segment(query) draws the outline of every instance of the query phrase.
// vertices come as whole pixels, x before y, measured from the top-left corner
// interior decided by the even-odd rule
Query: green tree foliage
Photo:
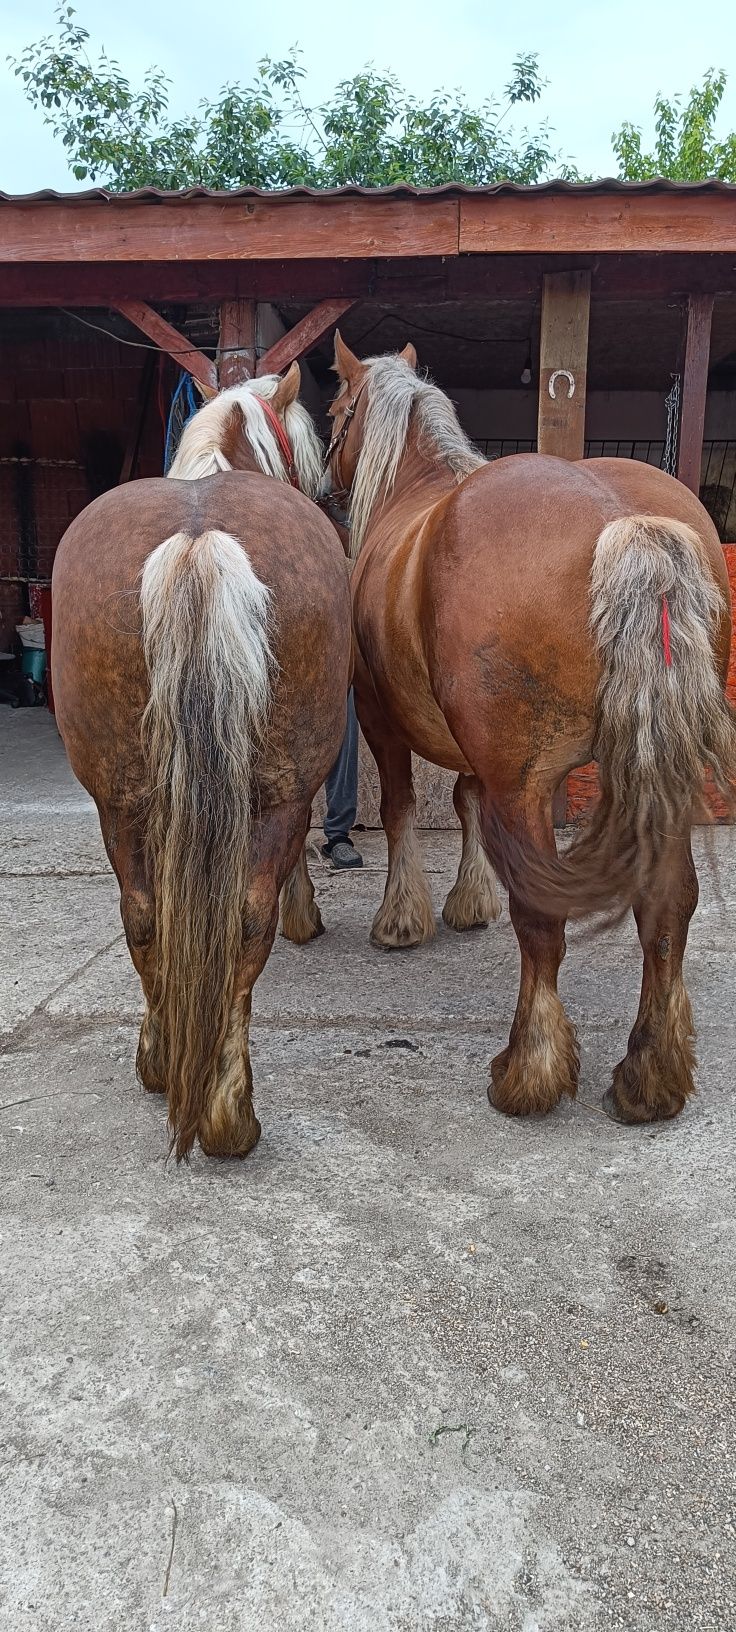
[[[492,100],[473,110],[461,93],[438,92],[426,107],[407,93],[395,76],[368,68],[340,84],[324,107],[309,107],[302,96],[303,69],[296,49],[284,61],[262,60],[252,85],[226,84],[216,101],[203,101],[192,116],[174,119],[169,112],[169,83],[160,68],[149,69],[141,89],[134,89],[118,63],[103,51],[95,62],[88,54],[89,34],[66,4],[57,11],[57,32],[29,45],[11,64],[33,106],[43,110],[47,121],[68,151],[70,166],[77,180],[101,181],[116,191],[150,185],[171,189],[197,185],[224,189],[242,185],[278,188],[302,184],[320,188],[353,183],[374,187],[407,181],[424,187],[451,181],[475,185],[504,179],[532,183],[551,173],[569,173],[551,148],[548,125],[516,134],[505,123],[514,106],[538,102],[543,86],[535,53],[516,59],[502,104]]]
[[[226,189],[247,184],[271,189],[305,184],[321,189],[351,183],[378,187],[406,181],[424,187],[450,182],[478,185],[506,179],[529,184],[554,174],[576,180],[577,170],[552,149],[550,127],[542,122],[534,132],[515,132],[506,121],[515,106],[538,103],[544,86],[535,53],[517,57],[502,101],[490,100],[475,110],[461,93],[437,92],[426,106],[409,94],[394,75],[369,68],[338,85],[326,105],[311,107],[303,97],[304,71],[296,48],[282,61],[264,58],[251,85],[226,84],[215,101],[203,101],[192,115],[174,119],[169,109],[169,81],[159,68],[152,67],[136,90],[115,60],[102,51],[94,61],[88,53],[89,34],[66,3],[57,10],[57,31],[29,45],[11,64],[33,106],[39,108],[67,150],[74,177],[103,182],[115,191],[150,185],[170,190],[195,185]],[[677,180],[698,180],[713,176],[736,182],[736,132],[717,140],[715,126],[726,83],[725,72],[710,70],[686,98],[658,96],[655,101],[655,143],[652,151],[643,151],[641,130],[626,120],[611,139],[622,179],[641,180],[660,175]]]
[[[655,122],[656,138],[653,152],[643,151],[641,129],[625,121],[612,138],[621,178],[635,181],[661,176],[677,181],[700,180],[715,177],[736,183],[736,132],[719,141],[715,134],[715,123],[726,85],[726,73],[710,69],[700,85],[692,88],[685,103],[678,95],[669,100],[659,92],[655,100]]]

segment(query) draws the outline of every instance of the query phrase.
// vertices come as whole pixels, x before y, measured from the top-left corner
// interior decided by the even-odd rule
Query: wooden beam
[[[431,196],[420,198],[387,197],[377,192],[371,196],[334,196],[307,198],[221,196],[144,201],[114,195],[103,200],[74,198],[52,202],[0,203],[0,263],[36,261],[50,262],[74,259],[99,262],[196,259],[206,261],[276,258],[371,259],[378,255],[456,255],[458,246],[458,199]]]
[[[182,369],[186,369],[207,394],[215,394],[218,388],[216,365],[193,345],[158,313],[144,302],[127,299],[119,299],[114,303],[116,309],[160,348],[174,359]]]
[[[135,262],[101,265],[96,262],[0,265],[0,307],[114,307],[122,299],[138,299],[154,305],[204,303],[218,305],[223,301],[249,298],[276,303],[312,304],[327,299],[375,300],[386,305],[434,304],[462,299],[537,304],[543,273],[554,265],[549,255],[477,255],[455,258],[411,257],[353,261],[306,260]],[[643,254],[560,257],[565,270],[591,270],[596,301],[685,299],[690,292],[736,294],[736,256],[701,254],[647,256]]]
[[[251,299],[225,300],[220,307],[218,360],[220,390],[252,378],[256,371],[256,302]]]
[[[591,278],[589,272],[546,273],[543,280],[541,329],[538,430],[538,452],[570,459],[582,459],[584,451],[587,357]]]
[[[599,254],[606,251],[651,253],[696,251],[700,247],[712,251],[736,253],[736,192],[696,191],[565,192],[559,193],[539,189],[517,194],[480,193],[459,199],[459,253],[499,253],[542,252]]]
[[[558,192],[541,189],[520,193],[488,192],[459,196],[325,195],[307,198],[230,196],[144,200],[122,196],[0,202],[0,263],[65,262],[228,261],[275,259],[368,260],[384,257],[455,256],[459,254],[563,254],[713,252],[736,254],[736,194],[733,190]]]
[[[0,205],[0,261],[59,261],[77,257],[100,262],[140,260],[304,258],[364,258],[469,253],[587,253],[637,251],[652,253],[707,249],[736,252],[736,198],[725,193],[554,194],[541,191],[535,194],[482,194],[463,198],[329,197],[318,199],[176,199],[155,204],[114,197],[105,201],[75,201]]]
[[[321,302],[299,322],[273,345],[259,360],[256,371],[258,375],[280,372],[305,355],[334,329],[340,318],[356,303],[351,299],[328,299]]]
[[[677,469],[677,478],[698,495],[700,488],[701,469],[709,362],[713,296],[706,294],[691,295],[688,301],[684,367],[682,383]]]

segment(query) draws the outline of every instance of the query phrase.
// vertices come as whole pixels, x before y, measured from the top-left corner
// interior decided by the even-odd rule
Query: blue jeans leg
[[[347,721],[346,732],[338,758],[326,781],[326,812],[323,831],[328,841],[348,836],[355,823],[357,811],[358,767],[358,726],[353,697],[352,688],[348,696]]]

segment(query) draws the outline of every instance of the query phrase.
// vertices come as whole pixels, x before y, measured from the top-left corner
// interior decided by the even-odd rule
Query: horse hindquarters
[[[601,662],[594,745],[602,796],[590,822],[562,861],[541,853],[491,799],[486,808],[485,832],[492,859],[510,888],[536,913],[582,915],[612,906],[617,917],[633,904],[645,960],[639,1015],[607,1100],[607,1109],[624,1121],[637,1122],[676,1115],[694,1089],[692,1018],[681,972],[688,928],[698,895],[690,848],[690,827],[701,801],[706,764],[731,805],[736,781],[736,724],[724,693],[717,651],[726,647],[728,611],[698,535],[683,523],[664,517],[628,516],[606,526],[597,541],[591,581],[592,624]]]

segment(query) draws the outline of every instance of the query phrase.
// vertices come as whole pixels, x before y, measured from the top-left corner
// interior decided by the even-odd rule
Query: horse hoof
[[[494,1090],[500,1090],[506,1075],[510,1053],[510,1049],[508,1046],[492,1060],[490,1069],[491,1075],[491,1081],[487,1090],[489,1102],[494,1108],[498,1108],[494,1098]]]
[[[381,951],[387,952],[404,951],[412,950],[420,946],[427,937],[417,932],[406,930],[404,931],[396,931],[393,935],[384,937],[383,933],[371,931],[370,938],[371,944]]]
[[[245,1159],[257,1145],[261,1135],[261,1124],[253,1114],[242,1128],[223,1127],[213,1130],[206,1124],[201,1125],[198,1134],[201,1149],[206,1156],[224,1159]]]
[[[611,1120],[616,1122],[620,1125],[630,1125],[629,1121],[622,1112],[613,1085],[606,1092],[602,1101],[602,1108],[605,1113]]]
[[[463,934],[486,930],[488,930],[490,919],[477,919],[471,922],[461,922],[455,921],[451,913],[448,913],[444,907],[442,913],[442,918],[445,925],[455,933]]]

